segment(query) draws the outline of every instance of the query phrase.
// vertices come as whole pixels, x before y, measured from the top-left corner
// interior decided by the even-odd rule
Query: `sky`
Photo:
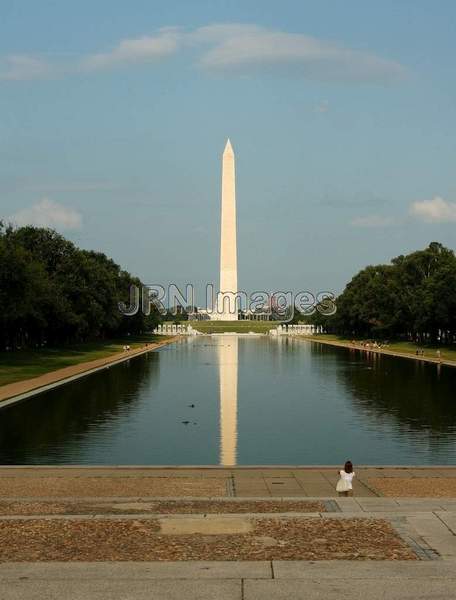
[[[244,290],[340,291],[359,269],[425,247],[434,240],[456,250],[456,76],[454,66],[456,51],[456,4],[452,0],[316,1],[296,0],[133,0],[129,3],[118,0],[0,0],[0,213],[8,222],[51,226],[83,248],[100,250],[148,284],[192,283],[198,288],[218,280],[221,155],[228,136],[236,152],[239,286]]]

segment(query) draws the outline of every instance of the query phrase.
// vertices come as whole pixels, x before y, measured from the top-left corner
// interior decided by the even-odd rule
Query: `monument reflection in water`
[[[238,336],[231,336],[224,340],[220,335],[218,349],[219,373],[220,426],[220,464],[224,466],[234,466],[237,462],[237,442],[238,434],[237,430],[238,408]]]
[[[146,355],[45,393],[0,412],[0,464],[184,465],[337,464],[348,456],[357,464],[456,464],[456,369],[359,351],[322,345],[284,336],[280,340],[268,336],[226,335],[194,336]]]

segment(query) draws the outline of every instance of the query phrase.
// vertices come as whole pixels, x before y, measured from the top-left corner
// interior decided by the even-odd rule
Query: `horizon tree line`
[[[17,228],[0,222],[0,349],[20,349],[101,340],[152,331],[161,319],[169,319],[170,315],[163,317],[154,309],[148,317],[140,311],[132,317],[123,317],[117,305],[128,298],[131,285],[142,286],[141,280],[123,269],[103,253],[81,249],[52,229],[29,226]],[[421,343],[438,341],[450,343],[456,340],[456,257],[454,251],[437,242],[432,242],[426,249],[393,258],[389,264],[371,265],[359,271],[351,280],[336,300],[337,312],[329,316],[318,310],[307,316],[295,311],[293,322],[303,321],[323,326],[326,332],[353,337],[388,339],[403,338]]]
[[[364,268],[354,276],[336,300],[337,312],[332,316],[326,316],[317,311],[307,319],[311,323],[324,326],[326,332],[352,337],[386,339],[407,339],[421,344],[428,342],[452,343],[456,341],[456,257],[454,251],[437,242],[432,242],[427,248],[393,258],[389,264],[372,265]]]
[[[30,226],[15,228],[0,222],[0,349],[32,348],[107,339],[150,331],[154,328],[158,321],[157,313],[152,312],[148,317],[139,312],[131,317],[123,317],[118,308],[118,303],[128,298],[130,285],[143,285],[139,279],[123,269],[103,253],[80,249],[54,230]]]

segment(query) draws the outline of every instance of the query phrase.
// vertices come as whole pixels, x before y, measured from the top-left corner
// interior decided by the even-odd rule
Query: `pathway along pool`
[[[329,346],[296,339],[221,335],[189,338],[0,411],[0,464],[94,464],[176,465],[323,464],[338,464],[349,458],[359,464],[456,464],[456,369],[437,365]]]

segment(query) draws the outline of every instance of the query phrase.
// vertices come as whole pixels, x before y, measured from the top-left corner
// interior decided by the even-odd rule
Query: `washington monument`
[[[220,290],[217,300],[217,313],[216,318],[220,320],[238,320],[237,291],[238,293],[237,270],[236,208],[235,177],[235,158],[233,148],[228,138],[222,157],[222,186],[221,209],[221,235],[220,258]]]

